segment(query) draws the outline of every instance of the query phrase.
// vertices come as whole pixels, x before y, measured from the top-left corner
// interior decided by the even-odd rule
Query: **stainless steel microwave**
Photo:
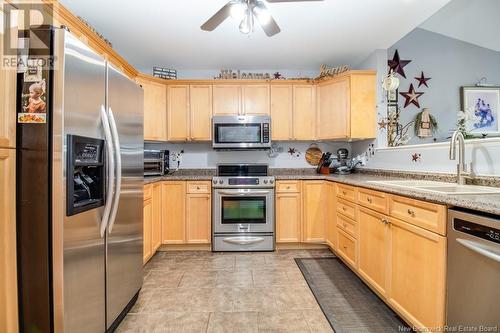
[[[215,116],[212,118],[213,134],[213,148],[223,150],[239,150],[254,149],[261,150],[270,149],[271,145],[271,120],[270,116]]]

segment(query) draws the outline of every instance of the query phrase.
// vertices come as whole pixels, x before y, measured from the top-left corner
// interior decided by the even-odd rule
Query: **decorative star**
[[[290,155],[295,155],[297,152],[297,150],[293,147],[289,147],[288,152]]]
[[[417,153],[413,153],[415,154],[412,154],[412,161],[415,162],[419,162],[421,157],[421,154]]]
[[[411,62],[411,60],[400,60],[400,56],[399,55],[398,50],[396,50],[392,60],[388,60],[388,65],[390,69],[399,74],[403,77],[406,78],[403,68]]]
[[[420,108],[418,98],[424,94],[423,92],[416,92],[413,86],[413,84],[410,84],[409,91],[407,92],[400,92],[400,96],[401,95],[406,98],[404,106],[405,109],[408,105],[413,104],[418,108]]]
[[[386,126],[389,124],[384,120],[386,119],[383,119],[378,122],[379,128],[380,129],[386,129]]]
[[[272,75],[274,75],[274,79],[280,79],[282,78],[282,74],[278,72],[276,72]]]
[[[427,81],[431,79],[430,77],[425,77],[423,70],[420,77],[415,77],[415,79],[419,82],[418,87],[425,85],[427,88],[428,86]]]

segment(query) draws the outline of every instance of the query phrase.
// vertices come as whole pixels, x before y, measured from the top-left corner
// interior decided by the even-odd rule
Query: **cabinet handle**
[[[195,188],[198,190],[200,190],[200,187],[198,186]]]
[[[416,215],[414,210],[410,209],[408,209],[407,213],[408,211],[408,213],[411,217],[415,217],[415,215]]]
[[[367,196],[367,201],[370,203],[372,203],[372,198],[368,197]]]
[[[347,249],[347,246],[345,245],[342,247],[345,249]]]
[[[345,197],[347,194],[347,192],[346,191],[342,191],[342,193]]]
[[[287,186],[286,189],[290,189],[290,186]]]
[[[346,228],[346,223],[343,223],[343,227]]]
[[[344,206],[342,206],[342,210],[345,211],[348,209]]]

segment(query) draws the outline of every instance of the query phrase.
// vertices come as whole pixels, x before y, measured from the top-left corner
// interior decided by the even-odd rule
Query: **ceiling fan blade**
[[[231,8],[233,4],[233,2],[229,2],[224,6],[200,27],[203,30],[208,31],[212,31],[220,25],[223,21],[229,17],[231,12]]]
[[[289,2],[301,2],[318,1],[325,1],[323,0],[266,0],[267,2],[272,3]]]
[[[280,27],[278,25],[267,9],[263,2],[258,1],[252,10],[254,15],[262,28],[268,37],[273,36],[281,31]]]

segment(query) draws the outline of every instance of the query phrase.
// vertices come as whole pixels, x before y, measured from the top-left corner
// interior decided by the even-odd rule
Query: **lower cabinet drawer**
[[[356,220],[356,208],[355,204],[353,204],[344,200],[338,198],[337,203],[337,212],[353,220]]]
[[[356,222],[342,215],[337,213],[337,226],[348,234],[354,238],[357,238],[356,226]]]
[[[300,192],[300,181],[290,180],[292,181],[282,180],[281,180],[276,182],[276,191],[277,193],[286,192]]]
[[[212,251],[234,251],[238,252],[240,251],[244,252],[249,251],[269,251],[274,249],[274,238],[272,235],[254,236],[245,236],[238,234],[229,234],[225,235],[217,235],[213,237]]]
[[[193,182],[189,181],[188,183],[187,181],[187,193],[193,194],[196,193],[210,193],[211,187],[211,183],[209,182]]]
[[[341,255],[351,266],[356,267],[356,241],[346,233],[342,229],[338,228],[338,249],[339,255]]]

